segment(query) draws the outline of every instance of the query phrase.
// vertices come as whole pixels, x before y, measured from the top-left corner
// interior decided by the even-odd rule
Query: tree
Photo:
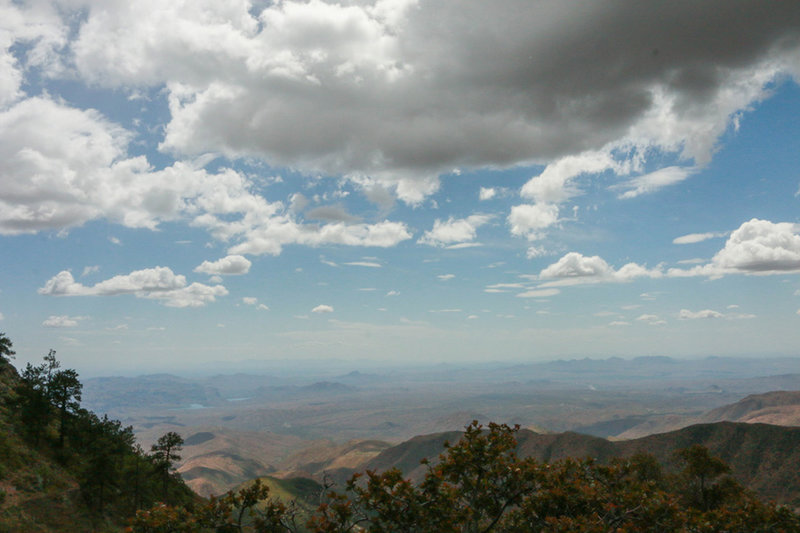
[[[12,350],[13,344],[11,341],[4,333],[0,332],[0,365],[7,364],[10,359],[13,359],[16,352]]]
[[[516,456],[515,428],[490,423],[487,429],[475,422],[467,427],[462,439],[439,456],[437,464],[428,464],[428,472],[420,483],[409,481],[397,469],[354,476],[348,481],[345,493],[329,492],[306,528],[315,533],[442,533],[495,532],[499,533],[638,532],[690,531],[695,533],[800,531],[800,516],[788,507],[759,502],[751,493],[741,490],[717,500],[714,491],[726,481],[720,478],[729,468],[700,446],[677,452],[688,463],[683,474],[670,483],[654,457],[642,454],[601,464],[591,459],[567,459],[548,464]],[[267,488],[255,483],[237,494],[230,494],[192,511],[159,505],[148,511],[139,511],[130,530],[138,533],[162,531],[206,531],[210,528],[226,533],[246,530],[261,533],[298,531],[290,517],[292,507],[268,498]],[[705,510],[699,504],[703,499],[696,486],[710,491]],[[250,514],[251,522],[245,525],[244,514]]]
[[[719,458],[711,455],[708,449],[701,445],[697,444],[690,447],[676,451],[676,455],[686,463],[682,475],[682,481],[685,488],[685,501],[691,506],[705,512],[719,507],[726,499],[733,498],[741,492],[741,487],[729,476],[721,477],[730,473],[731,469],[726,463]]]
[[[16,402],[18,406],[23,429],[27,436],[34,446],[38,446],[42,434],[50,421],[52,408],[48,395],[48,387],[45,364],[34,366],[28,363],[22,373],[20,381],[16,387],[17,397]]]
[[[181,460],[181,456],[177,453],[182,450],[183,439],[177,432],[169,432],[159,438],[156,444],[152,445],[151,450],[153,459],[157,469],[163,477],[163,497],[165,504],[168,496],[168,485],[170,476],[176,462]]]
[[[49,398],[58,411],[59,415],[59,448],[63,448],[68,420],[68,415],[72,413],[76,413],[80,406],[82,387],[76,371],[72,369],[58,370],[52,374],[48,386]]]

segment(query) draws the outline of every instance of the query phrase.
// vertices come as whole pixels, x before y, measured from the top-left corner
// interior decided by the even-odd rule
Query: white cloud
[[[661,268],[649,269],[635,263],[629,263],[616,270],[600,257],[596,256],[587,257],[577,252],[569,252],[558,261],[548,266],[540,272],[539,279],[544,280],[552,279],[540,287],[584,284],[588,283],[611,282],[625,282],[642,277],[657,278],[663,275]]]
[[[412,237],[405,223],[386,221],[374,224],[356,224],[334,223],[318,226],[302,225],[286,217],[274,217],[265,224],[259,223],[246,230],[243,236],[243,242],[232,247],[229,252],[235,254],[249,254],[258,255],[266,253],[274,255],[280,254],[283,244],[301,244],[311,246],[317,246],[335,244],[350,246],[381,247],[391,247]]]
[[[497,190],[492,187],[480,187],[479,194],[479,200],[483,201],[487,200],[491,200],[493,198],[497,195]]]
[[[558,219],[559,209],[557,205],[551,204],[524,204],[513,206],[507,220],[511,228],[511,233],[515,235],[527,237],[530,240],[534,240],[540,237],[540,231],[557,223]]]
[[[545,289],[537,289],[529,290],[518,294],[515,296],[522,298],[545,298],[549,297],[554,296],[560,293],[560,289],[550,288]]]
[[[448,274],[438,275],[437,278],[442,281],[448,281],[455,278],[455,275],[450,273]]]
[[[247,305],[256,305],[258,302],[258,298],[254,297],[242,297],[242,302]]]
[[[712,262],[724,269],[733,269],[749,272],[771,272],[794,271],[800,270],[800,235],[798,226],[790,223],[774,223],[764,220],[752,219],[733,232],[722,250],[715,255]]]
[[[681,320],[714,319],[739,320],[743,320],[756,318],[756,315],[752,314],[738,313],[722,313],[714,310],[708,309],[697,311],[693,311],[686,309],[681,309],[677,316]]]
[[[545,162],[568,155],[637,147],[640,158],[653,145],[705,163],[733,114],[763,96],[763,86],[781,71],[794,70],[796,7],[790,2],[772,7],[767,14],[758,3],[732,7],[693,3],[671,3],[659,9],[611,3],[596,3],[590,9],[569,3],[420,3],[414,2],[338,3],[289,1],[263,4],[179,0],[166,5],[152,0],[82,5],[81,19],[63,5],[65,20],[75,21],[69,49],[79,77],[97,86],[165,87],[169,94],[171,119],[162,148],[189,155],[219,150],[230,156],[257,155],[275,166],[287,166],[311,175],[341,175],[358,182],[389,189],[413,204],[437,189],[437,176],[455,168],[506,167],[529,162]],[[482,21],[467,33],[455,20]],[[652,46],[659,42],[678,43],[666,53]],[[730,34],[730,27],[749,27],[746,37]]]
[[[673,244],[692,244],[704,241],[715,238],[723,237],[727,236],[727,233],[718,233],[709,232],[705,233],[697,233],[684,235],[673,239]]]
[[[698,171],[696,167],[688,167],[670,166],[655,171],[645,175],[639,176],[615,187],[629,189],[618,197],[624,199],[634,198],[640,195],[654,192],[664,187],[676,184],[684,180]]]
[[[100,268],[97,264],[93,266],[85,266],[83,270],[81,276],[84,277],[90,274],[98,272]]]
[[[215,239],[225,242],[234,240],[230,254],[279,254],[284,245],[295,244],[314,246],[332,244],[389,247],[412,237],[404,223],[387,221],[371,224],[348,224],[341,222],[320,225],[300,223],[280,202],[270,202],[253,192],[250,178],[229,169],[211,173],[199,167],[211,161],[204,157],[195,162],[178,162],[161,170],[153,170],[145,157],[126,157],[131,133],[105,119],[95,111],[81,111],[46,98],[29,98],[0,113],[0,223],[0,234],[32,233],[44,230],[64,230],[97,219],[105,219],[133,228],[155,229],[162,221],[187,220],[193,225],[208,230]],[[112,243],[121,244],[117,237],[110,237]]]
[[[723,248],[706,264],[697,266],[687,270],[674,268],[668,271],[669,276],[677,277],[698,276],[720,277],[726,274],[739,273],[764,275],[800,272],[800,227],[791,223],[775,223],[754,218],[744,223],[730,235]]]
[[[496,293],[508,292],[509,289],[519,289],[526,288],[526,285],[521,283],[498,283],[486,286],[483,292]]]
[[[622,172],[622,168],[608,152],[590,151],[578,155],[563,157],[547,165],[542,173],[528,181],[521,189],[520,193],[522,197],[534,200],[538,203],[545,204],[559,204],[578,194],[578,190],[571,185],[571,181],[575,178],[584,174],[594,174],[613,169]]]
[[[400,294],[400,292],[395,290],[391,290],[387,292],[386,296],[388,297],[392,296],[396,296]]]
[[[528,259],[532,259],[543,256],[548,254],[547,250],[542,247],[531,246],[527,249],[526,256]]]
[[[68,328],[77,327],[80,321],[84,320],[88,317],[78,316],[73,317],[66,315],[50,315],[41,325],[48,328]]]
[[[248,259],[240,255],[230,255],[213,262],[205,261],[193,270],[197,272],[213,275],[242,275],[248,273],[252,264]]]
[[[630,326],[630,322],[622,321],[613,321],[609,323],[609,326],[619,327]]]
[[[263,310],[268,311],[269,309],[269,307],[264,304],[258,304],[257,309],[259,310]]]
[[[342,264],[352,266],[357,266],[373,268],[381,268],[384,266],[381,264],[376,262],[364,261],[357,261],[353,262],[347,262]]]
[[[441,246],[450,245],[454,243],[464,243],[475,239],[477,228],[487,223],[492,220],[493,216],[480,214],[476,214],[463,219],[455,219],[451,217],[445,222],[438,219],[434,222],[433,229],[425,232],[418,242],[432,246]]]
[[[37,290],[39,294],[55,296],[107,296],[132,294],[137,297],[162,301],[168,307],[199,307],[215,301],[217,297],[228,295],[227,289],[221,285],[209,286],[199,283],[193,283],[188,286],[184,275],[176,275],[167,267],[157,267],[132,272],[126,275],[119,275],[91,286],[86,286],[76,282],[69,271],[62,271],[46,282],[44,286]]]
[[[657,315],[651,314],[643,314],[636,318],[637,321],[643,322],[647,324],[653,326],[657,326],[664,325],[667,323]]]
[[[320,304],[312,309],[311,312],[314,313],[331,313],[335,310],[334,309],[331,305]]]
[[[706,309],[698,311],[691,311],[687,309],[681,309],[678,314],[678,318],[682,320],[706,319],[721,318],[725,316],[716,310]]]

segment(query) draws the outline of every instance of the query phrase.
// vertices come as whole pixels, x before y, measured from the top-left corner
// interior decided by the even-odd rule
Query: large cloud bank
[[[631,1],[581,3],[512,1],[418,2],[411,0],[364,2],[283,1],[267,4],[242,0],[39,1],[0,7],[0,234],[67,228],[101,217],[133,227],[153,228],[162,221],[185,218],[231,244],[230,254],[279,253],[285,244],[387,246],[412,238],[404,224],[395,222],[304,224],[279,202],[269,202],[254,192],[248,178],[230,170],[207,172],[200,156],[212,152],[237,157],[254,157],[307,174],[343,177],[370,194],[389,189],[407,203],[418,203],[437,189],[439,177],[455,168],[492,168],[535,163],[549,165],[520,191],[532,203],[515,206],[508,221],[512,233],[534,239],[559,220],[559,204],[580,192],[575,180],[586,173],[610,172],[626,177],[621,198],[633,198],[686,179],[710,158],[717,140],[740,112],[765,95],[765,85],[782,75],[796,76],[800,68],[800,4],[712,1],[653,4]],[[76,109],[48,95],[25,95],[24,78],[34,70],[47,79],[74,79],[94,87],[165,91],[170,109],[160,146],[178,162],[156,170],[145,158],[128,155],[132,134],[94,111]],[[679,153],[682,165],[641,176],[649,149],[654,148]],[[455,242],[431,233],[422,242]]]

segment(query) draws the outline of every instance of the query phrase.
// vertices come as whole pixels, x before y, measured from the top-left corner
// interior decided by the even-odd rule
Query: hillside
[[[753,423],[764,423],[785,426],[800,426],[800,391],[776,391],[763,394],[750,395],[738,402],[712,410],[701,417],[702,422],[731,421]]]
[[[232,431],[222,427],[193,427],[191,433],[180,427],[174,429],[185,436],[181,461],[178,471],[191,489],[202,496],[219,495],[228,491],[245,481],[275,472],[278,464],[284,463],[288,450],[306,446],[307,442],[296,437],[265,432],[254,432]],[[147,443],[157,438],[157,431],[150,431],[139,435],[141,441]]]
[[[174,457],[160,449],[148,454],[136,446],[133,431],[116,420],[98,416],[80,407],[81,387],[76,371],[62,368],[51,350],[42,365],[28,365],[21,376],[0,354],[0,496],[0,532],[94,532],[119,531],[136,510],[151,506],[158,500],[182,505],[194,503],[199,500],[173,472]]]
[[[692,426],[671,432],[628,441],[615,442],[600,438],[571,432],[556,434],[539,434],[522,428],[517,435],[518,452],[522,456],[535,458],[541,461],[555,461],[569,457],[593,457],[603,463],[614,457],[625,457],[640,453],[651,453],[661,462],[670,467],[676,467],[675,451],[696,444],[703,445],[730,465],[735,479],[765,499],[800,506],[800,429],[761,424],[720,422]],[[385,450],[364,465],[363,469],[383,471],[396,467],[413,480],[420,481],[428,468],[419,464],[422,459],[435,459],[444,449],[444,442],[457,442],[462,432],[446,432],[417,437]],[[350,472],[337,472],[338,479],[345,479]]]
[[[51,531],[63,523],[63,531],[86,531],[92,529],[91,517],[80,497],[77,482],[74,476],[45,453],[30,448],[19,435],[16,427],[18,421],[10,401],[14,396],[14,389],[19,381],[19,376],[13,367],[0,361],[0,404],[0,500],[0,531],[19,531],[40,532]]]
[[[759,394],[751,394],[736,402],[724,405],[693,416],[681,415],[665,415],[646,418],[636,417],[628,417],[625,421],[632,422],[617,433],[612,433],[619,439],[633,439],[656,433],[661,433],[674,430],[694,424],[727,421],[749,423],[761,423],[792,427],[800,425],[800,391],[777,390]],[[587,432],[605,426],[601,423],[586,428]],[[607,425],[614,422],[608,420]]]

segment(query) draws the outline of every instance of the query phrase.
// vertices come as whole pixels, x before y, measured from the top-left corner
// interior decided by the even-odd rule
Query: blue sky
[[[39,359],[50,347],[83,375],[200,368],[225,361],[319,359],[396,363],[532,361],[564,357],[749,355],[798,355],[800,319],[800,11],[796,4],[708,3],[654,7],[636,2],[595,2],[590,7],[552,2],[467,2],[457,5],[407,0],[345,2],[151,1],[38,0],[0,5],[0,329],[14,341],[19,364]]]

